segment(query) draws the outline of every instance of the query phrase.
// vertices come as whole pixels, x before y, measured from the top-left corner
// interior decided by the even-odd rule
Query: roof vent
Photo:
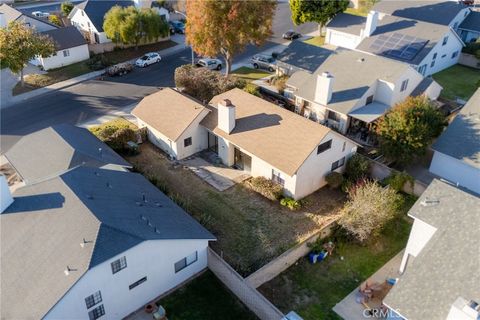
[[[441,202],[437,199],[426,197],[425,199],[421,201],[421,205],[425,207],[432,206],[436,205],[440,203]]]
[[[162,206],[159,202],[155,202],[155,205],[158,207],[162,207]]]
[[[140,216],[142,220],[146,221],[148,219],[143,215]]]
[[[143,206],[143,204],[139,201],[137,201],[135,202],[137,206]]]
[[[87,199],[93,200],[91,199],[93,199],[93,195],[89,194],[86,195]]]
[[[102,147],[98,148],[98,153],[99,151],[100,156],[102,156],[102,148],[100,148]]]
[[[107,188],[113,188],[112,184],[109,182],[106,183]]]
[[[64,273],[67,277],[69,275],[71,271],[76,271],[77,269],[70,268],[67,264],[66,270],[65,268]]]
[[[83,240],[80,244],[80,246],[83,248],[87,245],[85,244],[92,243],[92,241],[87,241],[84,237]]]
[[[159,229],[155,227],[154,229],[155,233],[160,234],[160,230]]]
[[[364,62],[365,60],[365,58],[361,58],[357,59],[357,62]]]
[[[99,172],[95,171],[94,173],[96,176],[100,176]]]
[[[144,193],[142,193],[142,201],[146,203],[148,202],[146,198],[146,194]]]

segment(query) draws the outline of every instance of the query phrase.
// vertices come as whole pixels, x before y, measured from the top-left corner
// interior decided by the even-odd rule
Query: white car
[[[48,18],[50,14],[47,12],[38,11],[34,11],[33,13],[32,11],[32,15],[39,18]]]
[[[157,63],[161,61],[161,57],[158,53],[154,52],[150,52],[152,53],[147,53],[143,56],[137,60],[136,59],[135,65],[139,67],[145,67],[152,64]]]
[[[222,68],[222,64],[221,60],[213,58],[203,58],[198,61],[196,65],[199,67],[203,67],[207,68],[211,70],[221,70]]]

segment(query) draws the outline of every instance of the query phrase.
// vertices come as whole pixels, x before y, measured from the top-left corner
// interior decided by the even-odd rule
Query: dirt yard
[[[141,146],[139,155],[125,157],[138,171],[142,173],[153,182],[215,235],[219,240],[211,246],[230,264],[244,276],[253,272],[295,244],[307,238],[333,218],[344,202],[346,196],[340,191],[323,188],[305,199],[305,205],[299,211],[292,211],[266,199],[248,188],[243,184],[239,184],[221,193],[206,183],[189,170],[180,165],[175,165],[167,159],[163,153],[148,142]]]

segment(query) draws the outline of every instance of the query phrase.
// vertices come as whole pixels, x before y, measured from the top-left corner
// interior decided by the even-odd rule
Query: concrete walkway
[[[179,162],[187,167],[199,177],[219,191],[225,191],[233,186],[237,183],[241,182],[251,176],[243,171],[221,166],[216,166],[199,157],[196,156]]]
[[[341,317],[345,320],[365,320],[366,318],[364,314],[365,307],[360,303],[356,302],[356,298],[359,291],[359,287],[358,287],[353,291],[346,297],[340,302],[333,307],[333,311],[334,311]],[[386,279],[391,278],[397,278],[400,276],[399,271],[399,267],[403,256],[404,250],[403,250],[390,260],[368,279],[369,283],[384,283]],[[379,306],[369,305],[372,308]]]

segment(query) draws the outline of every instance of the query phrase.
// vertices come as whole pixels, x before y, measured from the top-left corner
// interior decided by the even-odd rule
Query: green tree
[[[62,26],[62,22],[60,18],[56,15],[49,15],[48,19],[50,23],[54,24],[58,26]]]
[[[132,6],[124,8],[119,6],[115,6],[109,10],[105,16],[103,27],[107,37],[116,43],[131,44],[135,45],[136,50],[141,41],[152,41],[157,39],[162,36],[167,36],[169,32],[168,25],[155,10],[150,8],[146,9],[139,9]]]
[[[433,107],[430,101],[424,97],[421,96],[417,97],[409,97],[404,101],[396,105],[378,121],[376,131],[380,144],[380,151],[389,159],[395,161],[401,165],[408,165],[416,156],[420,156],[425,154],[427,148],[435,137],[441,133],[446,123],[445,118],[440,111]]]
[[[7,66],[11,71],[20,75],[21,81],[21,85],[24,86],[23,70],[29,61],[38,56],[48,57],[55,53],[55,48],[53,42],[49,37],[35,33],[33,29],[26,26],[19,22],[12,22],[5,28],[0,28],[0,59],[3,65]]]
[[[69,1],[66,1],[61,4],[61,9],[62,13],[66,16],[68,16],[73,9],[74,8],[74,4],[73,3]]]
[[[188,18],[186,26],[186,37],[187,43],[193,47],[194,51],[201,55],[214,57],[219,55],[223,56],[226,62],[226,77],[230,72],[233,59],[235,55],[244,50],[248,44],[262,45],[272,33],[272,25],[276,4],[275,0],[254,1],[232,0],[188,0],[186,4],[186,14]]]
[[[340,218],[338,221],[339,225],[361,242],[365,242],[370,236],[376,236],[382,230],[386,223],[395,217],[402,203],[402,199],[393,188],[380,186],[377,182],[373,181],[364,180],[354,187],[349,189],[348,194],[349,198],[340,212]]]
[[[359,154],[355,154],[347,160],[345,174],[348,179],[352,182],[356,182],[367,177],[369,173],[370,163],[368,159],[363,156]]]
[[[349,0],[289,0],[290,7],[292,14],[292,20],[295,25],[299,25],[308,22],[315,22],[319,24],[319,33],[322,34],[323,26],[330,20],[338,14],[346,10],[349,4]]]

